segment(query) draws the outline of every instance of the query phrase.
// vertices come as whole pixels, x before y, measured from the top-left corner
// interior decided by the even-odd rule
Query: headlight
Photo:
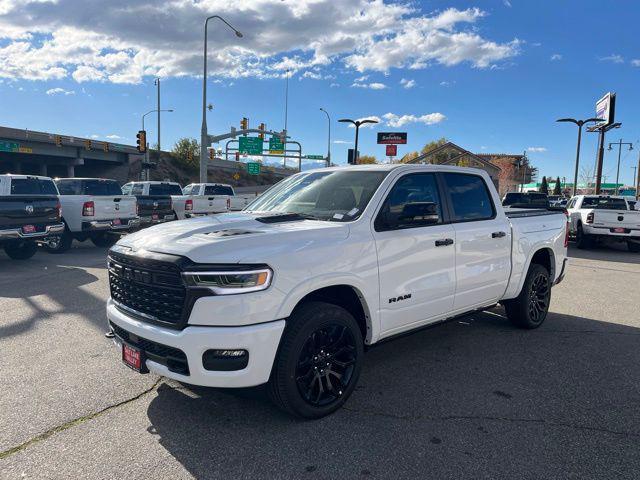
[[[221,271],[184,272],[183,276],[188,286],[207,288],[219,295],[227,295],[253,292],[267,289],[270,285],[273,273],[269,268],[253,270]]]

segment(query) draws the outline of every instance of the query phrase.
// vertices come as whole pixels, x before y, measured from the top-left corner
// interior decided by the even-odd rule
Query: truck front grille
[[[172,263],[149,259],[127,256],[111,252],[108,259],[109,276],[111,296],[118,306],[147,320],[155,321],[168,324],[179,325],[183,322],[183,317],[186,301],[186,288],[182,281],[179,267]]]

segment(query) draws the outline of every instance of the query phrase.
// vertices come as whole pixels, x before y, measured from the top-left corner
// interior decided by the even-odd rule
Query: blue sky
[[[279,131],[284,125],[284,71],[292,68],[289,86],[289,133],[302,143],[306,154],[326,153],[327,118],[318,109],[323,106],[332,116],[332,160],[344,164],[355,131],[335,121],[342,117],[380,117],[382,126],[361,130],[360,152],[384,158],[384,147],[375,144],[375,131],[408,131],[409,145],[399,147],[399,155],[421,148],[427,142],[443,136],[474,152],[519,153],[526,151],[543,176],[573,176],[576,130],[572,125],[554,123],[559,116],[593,117],[595,101],[607,91],[618,92],[616,119],[624,126],[608,134],[607,141],[628,140],[639,148],[622,154],[621,179],[630,184],[640,148],[640,92],[640,43],[637,39],[638,2],[485,0],[473,2],[452,1],[392,2],[357,0],[311,0],[238,2],[199,1],[178,3],[129,2],[134,11],[118,9],[120,2],[85,1],[80,14],[77,1],[60,0],[57,4],[6,1],[0,8],[0,54],[9,60],[0,66],[1,125],[133,143],[142,113],[155,108],[154,75],[162,76],[162,107],[176,110],[162,116],[162,145],[166,149],[182,136],[199,137],[201,94],[201,30],[206,12],[221,13],[246,35],[240,40],[214,23],[210,32],[211,66],[208,101],[215,107],[208,115],[210,133],[224,131],[247,115],[253,127],[262,122]],[[584,135],[582,158],[584,166],[594,167],[596,135]],[[604,172],[610,182],[615,178],[617,151],[606,152]],[[147,116],[148,136],[155,143],[155,117]],[[102,14],[102,20],[92,18],[92,9]]]

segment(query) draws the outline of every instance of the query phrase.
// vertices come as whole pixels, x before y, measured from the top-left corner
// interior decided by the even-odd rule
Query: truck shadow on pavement
[[[568,252],[568,257],[589,260],[611,262],[635,264],[640,264],[640,254],[631,252],[628,251],[626,244],[598,245],[593,246],[588,249],[578,249],[574,244],[570,244]]]
[[[498,309],[431,328],[376,346],[367,353],[358,388],[341,411],[318,421],[300,421],[281,413],[266,400],[263,388],[233,391],[188,387],[172,382],[163,383],[148,408],[149,432],[158,437],[158,442],[196,478],[529,478],[610,477],[612,472],[632,478],[640,467],[640,368],[640,329],[551,312],[545,324],[539,330],[525,331],[513,328]]]

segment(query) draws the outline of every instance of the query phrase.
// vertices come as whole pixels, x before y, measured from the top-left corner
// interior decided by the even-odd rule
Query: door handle
[[[497,232],[493,232],[492,234],[492,238],[502,238],[506,236],[506,233],[503,231],[499,231]]]
[[[451,245],[454,243],[453,239],[448,238],[446,239],[435,240],[435,245],[436,247],[441,246],[446,246]]]

